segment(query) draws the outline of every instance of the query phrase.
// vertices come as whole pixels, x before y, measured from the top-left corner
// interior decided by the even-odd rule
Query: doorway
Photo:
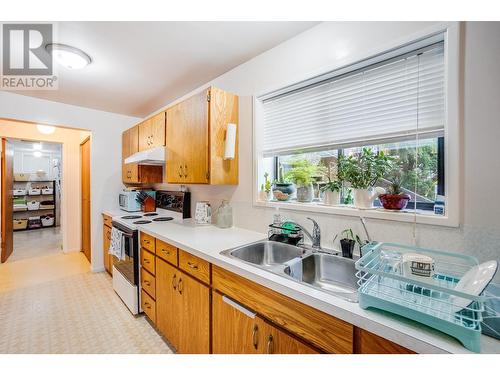
[[[62,237],[60,208],[62,191],[61,171],[62,159],[62,144],[54,142],[44,142],[28,140],[2,138],[2,171],[2,262],[12,262],[42,256],[58,254],[62,252]]]
[[[81,227],[82,225],[81,234],[82,232],[81,248],[88,261],[91,262],[91,223],[90,200],[90,137],[87,137],[80,145],[80,155],[81,187]]]

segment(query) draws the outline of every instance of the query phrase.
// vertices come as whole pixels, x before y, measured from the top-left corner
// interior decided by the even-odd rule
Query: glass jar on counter
[[[229,228],[233,226],[233,215],[232,208],[229,203],[228,200],[223,200],[220,206],[218,207],[216,215],[216,226],[220,228]]]

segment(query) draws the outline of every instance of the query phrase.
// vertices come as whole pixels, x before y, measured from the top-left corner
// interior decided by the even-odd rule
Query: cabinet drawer
[[[141,232],[140,235],[140,241],[141,247],[146,249],[153,253],[155,253],[155,238],[145,233]]]
[[[141,264],[143,268],[144,268],[153,275],[155,275],[155,255],[149,252],[144,249],[141,249]]]
[[[177,258],[178,251],[176,247],[160,240],[156,239],[156,255],[161,258],[176,266],[178,265]]]
[[[156,287],[155,276],[154,276],[145,270],[145,268],[141,268],[141,286],[144,291],[146,291],[154,300],[156,297]]]
[[[145,312],[152,322],[156,324],[156,305],[154,300],[146,293],[142,290],[141,293],[141,306],[144,312]]]
[[[105,214],[101,215],[103,216],[103,223],[105,226],[112,227],[112,218],[109,216]]]
[[[193,276],[206,284],[210,284],[210,263],[191,254],[183,250],[179,249],[179,268],[189,274]]]

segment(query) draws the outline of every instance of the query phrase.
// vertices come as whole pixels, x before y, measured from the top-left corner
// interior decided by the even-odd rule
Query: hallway
[[[62,254],[58,254],[9,262],[0,265],[0,353],[171,353],[170,349],[143,316],[134,318],[112,289],[110,276],[104,272],[98,273],[89,273],[89,264],[82,253]]]
[[[58,254],[62,254],[62,231],[60,226],[57,227],[45,228],[32,231],[15,231],[13,235],[14,243],[14,249],[12,254],[7,261],[9,263],[25,259]]]

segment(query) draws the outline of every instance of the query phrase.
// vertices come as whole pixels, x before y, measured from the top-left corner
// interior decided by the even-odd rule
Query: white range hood
[[[164,165],[166,161],[165,154],[165,147],[161,146],[158,147],[138,152],[130,156],[125,159],[125,164],[130,164],[153,165]]]

